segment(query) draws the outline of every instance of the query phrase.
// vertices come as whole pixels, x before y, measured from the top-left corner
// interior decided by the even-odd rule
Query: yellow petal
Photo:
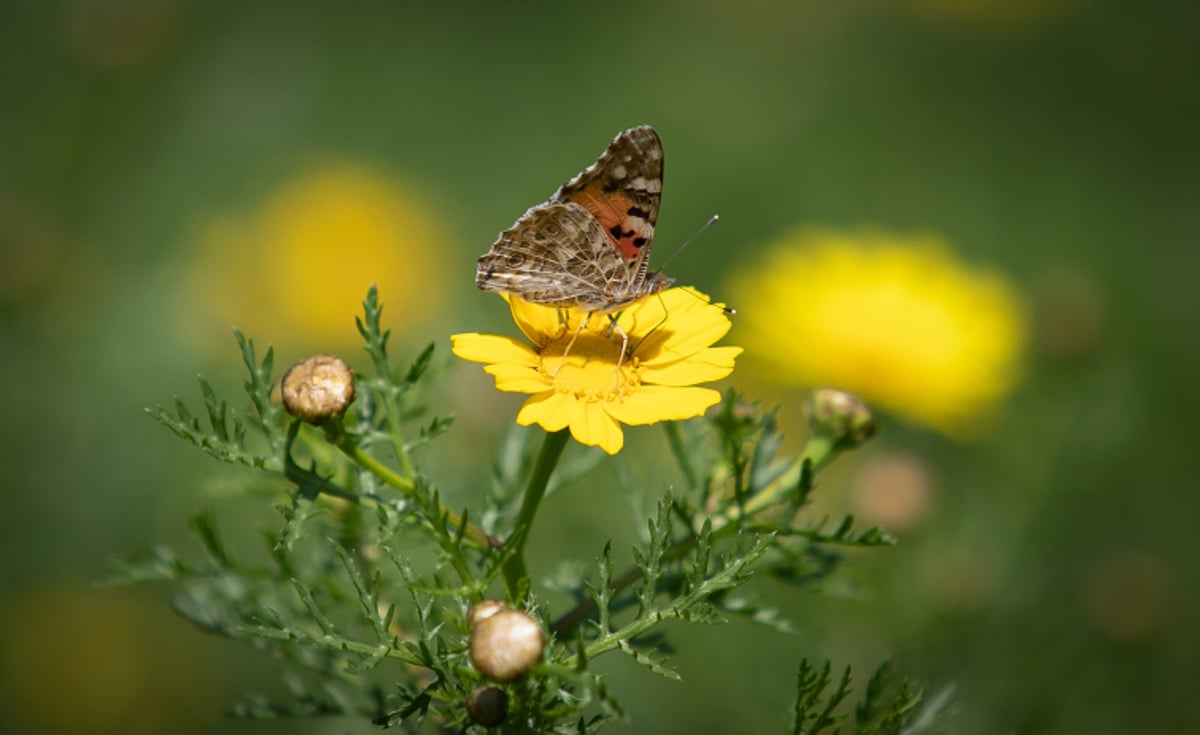
[[[718,380],[728,376],[734,368],[734,360],[743,350],[739,347],[711,347],[703,350],[689,358],[671,363],[661,362],[644,364],[640,372],[642,382],[667,386],[685,386]]]
[[[523,426],[528,426],[536,423],[548,431],[557,431],[568,426],[568,411],[574,400],[566,394],[550,391],[532,396],[524,403],[517,416],[516,423]]]
[[[679,288],[674,297],[666,301],[667,319],[659,329],[655,324],[645,332],[646,336],[637,346],[636,353],[644,363],[673,362],[690,356],[716,342],[730,330],[731,322],[719,308],[692,296]]]
[[[642,385],[618,401],[611,401],[604,404],[605,411],[615,420],[631,425],[644,425],[670,420],[680,420],[701,415],[710,407],[720,402],[721,394],[715,390],[697,387],[678,387]]]
[[[708,303],[709,297],[690,287],[675,287],[631,305],[619,314],[618,325],[629,334],[647,335],[663,324],[669,316],[672,320],[671,330],[676,330],[674,320],[685,312],[697,309],[707,310],[715,308]]]
[[[619,425],[599,403],[591,401],[572,400],[568,412],[572,436],[583,445],[598,446],[611,455],[616,454],[623,447],[623,433]]]
[[[671,289],[654,296],[646,298],[627,307],[618,314],[617,323],[620,328],[632,335],[644,335],[649,333],[659,325],[663,323],[668,313],[665,306],[667,295],[676,289]]]
[[[527,302],[515,296],[504,296],[509,303],[511,312],[514,322],[530,341],[539,347],[543,347],[562,330],[558,309]]]
[[[539,364],[539,356],[526,345],[518,340],[504,336],[473,333],[451,335],[453,353],[462,359],[484,363],[508,363],[517,365],[534,366]]]
[[[508,392],[539,393],[553,388],[536,367],[506,363],[489,365],[484,368],[485,372],[495,377],[497,389]]]

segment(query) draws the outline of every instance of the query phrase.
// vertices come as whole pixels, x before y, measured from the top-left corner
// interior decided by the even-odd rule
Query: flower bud
[[[482,621],[500,611],[507,609],[507,605],[503,601],[492,599],[485,599],[470,608],[467,614],[467,619],[468,627],[472,629]]]
[[[469,653],[472,664],[481,675],[492,681],[507,682],[515,680],[526,674],[540,661],[545,643],[545,637],[538,623],[526,613],[514,610],[504,609],[495,612],[476,623],[469,636]]]
[[[863,401],[853,394],[833,388],[819,388],[812,393],[808,408],[810,427],[814,434],[822,435],[845,447],[854,447],[864,442],[872,436],[876,429],[876,423],[870,409]]]
[[[487,686],[481,686],[473,690],[467,700],[467,711],[472,722],[485,727],[495,727],[503,723],[507,715],[508,707],[508,697],[506,693],[498,688]]]
[[[343,415],[355,396],[353,371],[337,356],[320,354],[306,358],[293,365],[284,375],[281,382],[281,392],[284,406],[289,414],[310,424],[319,425]]]

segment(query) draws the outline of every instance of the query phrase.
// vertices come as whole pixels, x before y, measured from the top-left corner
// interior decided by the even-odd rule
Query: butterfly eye
[[[513,253],[507,256],[507,264],[512,267],[517,267],[521,265],[525,262],[525,256],[520,253]]]

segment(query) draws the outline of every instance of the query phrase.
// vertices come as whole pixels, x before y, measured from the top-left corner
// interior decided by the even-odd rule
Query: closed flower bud
[[[481,675],[492,681],[507,682],[515,680],[528,673],[541,659],[545,643],[545,637],[539,625],[525,612],[505,609],[497,611],[476,623],[469,636],[469,653],[472,664]]]
[[[467,614],[467,619],[468,627],[472,629],[482,621],[500,611],[507,609],[506,604],[500,600],[490,599],[485,599],[470,608]]]
[[[813,392],[809,402],[809,425],[814,434],[825,436],[845,447],[857,446],[867,440],[874,434],[876,427],[874,418],[870,410],[863,401],[851,393],[831,388],[819,388]]]
[[[473,690],[467,700],[467,711],[472,722],[485,727],[495,727],[503,723],[507,715],[508,707],[508,697],[506,693],[498,688],[487,686],[481,686]]]
[[[333,419],[341,418],[354,398],[354,376],[348,365],[336,356],[323,354],[308,357],[296,363],[284,375],[281,382],[281,392],[284,406],[289,414],[310,424],[319,425]]]

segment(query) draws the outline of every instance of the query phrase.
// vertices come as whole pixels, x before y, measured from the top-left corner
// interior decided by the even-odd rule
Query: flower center
[[[556,391],[570,394],[579,399],[598,401],[619,399],[633,391],[640,383],[637,357],[622,356],[622,340],[620,334],[606,335],[587,330],[578,333],[568,329],[541,350],[541,373],[553,386]]]

